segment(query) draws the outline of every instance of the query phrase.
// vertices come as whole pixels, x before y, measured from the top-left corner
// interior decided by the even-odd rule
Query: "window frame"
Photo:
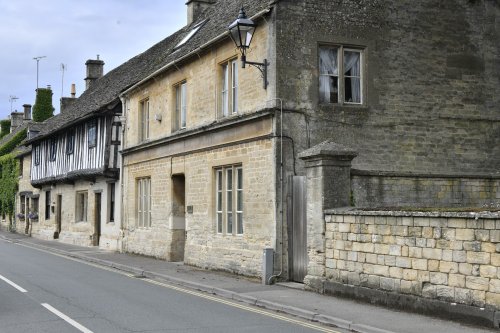
[[[175,119],[174,130],[181,130],[186,128],[187,120],[187,81],[185,80],[174,85],[174,92],[175,96],[174,101]]]
[[[88,149],[93,148],[97,146],[97,131],[98,127],[97,120],[93,120],[87,123],[87,135]]]
[[[56,160],[57,152],[57,137],[53,137],[49,139],[49,161],[54,161]]]
[[[240,164],[231,165],[214,168],[214,184],[215,204],[214,208],[215,230],[216,234],[223,235],[244,236],[244,206],[243,202],[244,192],[244,178],[243,166]]]
[[[149,124],[150,118],[150,102],[149,98],[145,98],[139,102],[139,142],[143,142],[149,140],[150,130]]]
[[[68,131],[66,135],[66,154],[69,155],[73,154],[74,153],[75,139],[75,129],[73,128]]]
[[[75,222],[88,222],[88,191],[77,191],[75,194]],[[79,201],[83,199],[81,202]]]
[[[109,211],[108,218],[108,222],[115,222],[115,216],[116,196],[116,188],[115,183],[109,183],[108,186],[108,203]]]
[[[51,191],[49,190],[47,191],[45,191],[45,220],[49,220],[50,219],[51,201]]]
[[[232,58],[219,64],[220,68],[220,89],[219,100],[220,104],[219,111],[220,117],[227,117],[238,113],[238,67],[238,58]]]
[[[365,103],[365,69],[364,65],[365,59],[366,48],[361,46],[338,44],[320,44],[318,48],[318,100],[319,104],[331,104],[338,105],[359,106],[363,106]],[[321,77],[327,76],[331,76],[335,77],[335,75],[321,73],[320,60],[321,49],[329,49],[337,49],[337,86],[338,90],[337,95],[337,102],[326,101],[322,101],[320,89],[321,89]],[[344,74],[345,54],[347,52],[355,52],[359,53],[359,76],[360,102],[352,102],[346,101],[345,95],[346,87],[345,81],[346,77],[358,77],[356,76],[348,76]]]
[[[34,164],[36,166],[40,165],[40,144],[34,144],[33,146]]]
[[[137,216],[136,224],[137,228],[146,229],[150,229],[152,224],[151,213],[151,177],[141,177],[136,179],[136,199],[137,197],[136,206],[136,218]]]

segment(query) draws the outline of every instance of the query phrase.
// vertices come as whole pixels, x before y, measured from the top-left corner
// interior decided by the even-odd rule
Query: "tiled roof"
[[[209,7],[195,22],[181,29],[140,54],[112,70],[96,81],[71,105],[64,112],[46,120],[42,124],[39,135],[27,143],[42,139],[47,136],[68,127],[82,119],[103,111],[119,102],[119,94],[150,75],[176,60],[182,58],[206,43],[227,31],[227,26],[236,19],[241,5],[245,6],[245,11],[249,17],[265,9],[270,6],[271,0],[244,0],[240,1],[228,0],[218,0],[215,4]],[[175,46],[189,33],[194,26],[205,19],[209,19],[197,33],[179,48],[174,50]],[[185,12],[179,14],[185,16]]]

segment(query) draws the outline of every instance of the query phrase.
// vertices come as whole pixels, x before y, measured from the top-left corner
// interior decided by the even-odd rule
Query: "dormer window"
[[[207,21],[208,20],[205,20],[195,25],[187,35],[175,46],[174,50],[178,49],[179,48],[189,41],[201,28]]]

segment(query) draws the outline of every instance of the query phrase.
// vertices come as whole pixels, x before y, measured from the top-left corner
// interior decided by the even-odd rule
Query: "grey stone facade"
[[[498,182],[500,171],[500,65],[500,31],[498,27],[500,8],[496,2],[487,0],[481,1],[454,0],[450,1],[337,1],[327,0],[285,1],[277,3],[276,20],[276,36],[277,96],[283,97],[285,109],[284,126],[288,139],[285,154],[291,156],[293,151],[300,152],[327,139],[347,146],[358,152],[358,157],[353,160],[353,195],[358,206],[481,206],[499,203]],[[362,76],[364,73],[364,101],[361,105],[321,104],[318,97],[318,46],[332,44],[363,49]],[[297,173],[303,173],[301,162],[295,162]],[[446,194],[440,192],[446,185],[450,190]],[[287,170],[292,173],[290,156]],[[382,182],[391,186],[378,186]]]

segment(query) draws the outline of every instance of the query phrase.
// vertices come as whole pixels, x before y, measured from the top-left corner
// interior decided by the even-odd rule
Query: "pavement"
[[[0,230],[0,239],[21,245],[123,271],[139,277],[145,277],[212,294],[228,299],[291,315],[297,317],[354,332],[365,333],[386,333],[441,332],[445,333],[465,332],[469,333],[490,332],[499,332],[495,330],[395,310],[347,299],[323,295],[303,290],[303,285],[296,283],[280,283],[273,285],[264,285],[259,281],[227,273],[204,270],[177,262],[172,262],[136,255],[103,250],[96,247],[84,247],[67,244],[56,240],[48,241]]]

